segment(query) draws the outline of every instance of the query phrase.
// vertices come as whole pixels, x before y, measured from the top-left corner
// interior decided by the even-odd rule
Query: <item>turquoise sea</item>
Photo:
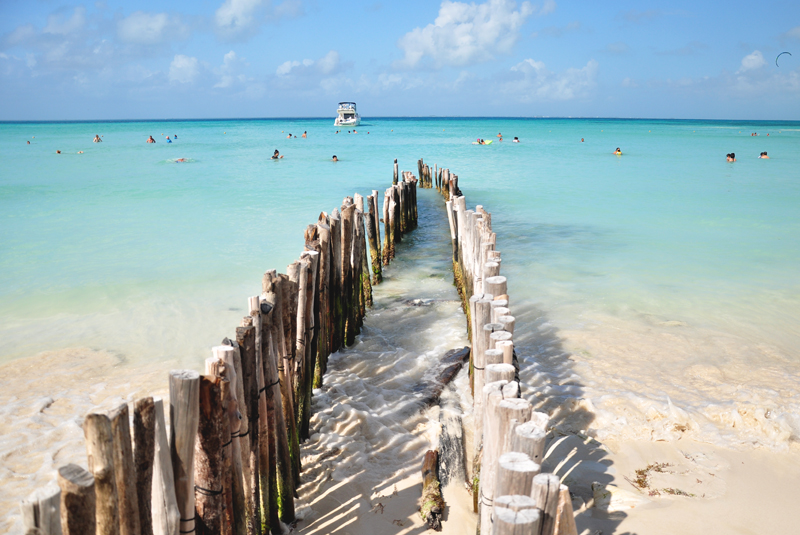
[[[336,132],[332,119],[304,119],[0,124],[0,349],[2,367],[26,377],[65,373],[57,362],[97,368],[92,384],[108,382],[104,358],[131,374],[160,362],[195,367],[245,313],[246,296],[259,294],[261,274],[272,267],[281,271],[301,253],[303,228],[355,192],[366,194],[390,185],[393,160],[414,173],[419,157],[457,173],[470,209],[479,203],[492,213],[517,324],[518,349],[528,365],[522,379],[585,407],[592,416],[573,424],[604,438],[673,439],[685,432],[700,440],[740,447],[784,448],[800,436],[800,123],[602,119],[366,118],[356,133]],[[84,375],[64,375],[63,383],[85,391]],[[421,202],[441,203],[435,191],[421,191]],[[470,144],[478,137],[496,140],[489,147]],[[276,148],[286,157],[277,161],[269,159]],[[737,163],[726,162],[728,152],[736,152]],[[770,160],[756,158],[767,150]]]

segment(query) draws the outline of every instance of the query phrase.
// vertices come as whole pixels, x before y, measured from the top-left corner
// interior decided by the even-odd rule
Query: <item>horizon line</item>
[[[761,123],[798,123],[800,120],[774,119],[723,119],[689,118],[647,117],[612,117],[590,116],[466,116],[429,115],[425,116],[374,116],[370,119],[465,119],[512,120],[619,120],[642,121],[691,121]],[[290,120],[322,120],[331,119],[330,116],[289,116],[285,117],[245,117],[211,118],[175,118],[111,119],[62,119],[0,120],[0,124],[12,124],[95,123],[133,122],[191,122],[214,121],[267,121]],[[363,121],[371,118],[362,117]]]

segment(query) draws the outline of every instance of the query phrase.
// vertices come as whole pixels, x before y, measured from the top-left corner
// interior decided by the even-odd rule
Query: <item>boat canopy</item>
[[[356,103],[354,102],[340,102],[339,104],[339,108],[342,109],[355,109],[356,107]]]

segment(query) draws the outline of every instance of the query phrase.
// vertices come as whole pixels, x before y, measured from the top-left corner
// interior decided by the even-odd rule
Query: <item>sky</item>
[[[800,2],[687,2],[594,2],[487,0],[483,2],[385,1],[322,2],[317,0],[206,0],[61,2],[49,0],[0,0],[0,120],[83,120],[262,117],[334,117],[338,101],[356,100],[361,116],[411,116],[618,117],[779,120],[800,120]]]

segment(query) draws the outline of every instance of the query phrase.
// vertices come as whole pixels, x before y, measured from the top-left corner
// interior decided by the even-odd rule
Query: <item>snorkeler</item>
[[[275,160],[283,158],[283,155],[280,155],[278,150],[276,149],[274,152],[274,153],[271,158],[271,159]]]

